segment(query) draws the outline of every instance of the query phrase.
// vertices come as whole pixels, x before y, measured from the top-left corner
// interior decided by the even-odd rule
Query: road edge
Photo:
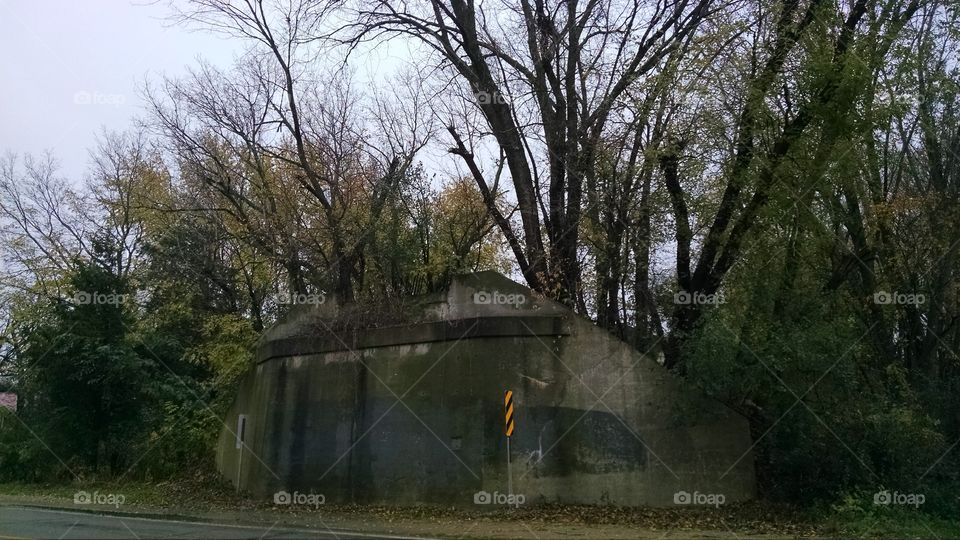
[[[9,500],[16,498],[4,495],[0,497],[0,507],[7,507],[86,514],[122,518],[155,520],[216,526],[260,528],[276,528],[291,531],[299,531],[313,533],[353,536],[365,536],[395,540],[443,540],[447,536],[415,536],[374,528],[359,530],[344,529],[325,525],[313,527],[298,523],[292,523],[281,518],[274,520],[241,519],[231,518],[229,523],[225,522],[226,516],[219,519],[212,516],[192,514],[173,513],[157,511],[141,511],[131,510],[125,511],[92,505],[88,507],[80,508],[73,505],[27,501]]]

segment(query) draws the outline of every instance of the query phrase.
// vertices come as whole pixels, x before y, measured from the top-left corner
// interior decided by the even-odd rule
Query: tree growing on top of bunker
[[[420,168],[415,168],[396,199],[390,201],[371,241],[365,282],[371,293],[366,296],[384,298],[408,296],[441,289],[449,284],[453,275],[488,269],[510,270],[509,254],[503,249],[504,243],[472,179],[463,177],[443,182],[437,189],[430,185],[434,181]]]

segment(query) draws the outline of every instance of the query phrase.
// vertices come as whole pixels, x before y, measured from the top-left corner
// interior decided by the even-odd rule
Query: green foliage
[[[18,178],[11,162],[0,163],[0,252],[15,265],[3,282],[16,292],[2,372],[22,403],[16,416],[0,410],[0,479],[34,481],[86,476],[153,479],[212,469],[213,444],[259,333],[284,309],[280,293],[336,292],[345,304],[337,331],[402,323],[410,306],[396,299],[442,288],[453,274],[484,269],[513,270],[504,238],[526,255],[533,288],[565,301],[644,351],[659,344],[669,367],[750,419],[763,498],[829,507],[843,536],[889,527],[906,536],[952,530],[919,514],[956,517],[960,459],[960,246],[960,84],[957,9],[939,2],[769,2],[720,4],[682,17],[653,32],[662,39],[638,40],[643,25],[607,26],[612,5],[585,2],[523,20],[521,11],[489,11],[517,25],[446,25],[454,33],[497,30],[459,42],[547,44],[540,66],[528,66],[507,47],[449,65],[458,74],[497,59],[499,67],[442,87],[443,108],[428,110],[415,98],[396,111],[375,99],[380,118],[360,118],[364,100],[343,80],[322,80],[302,54],[289,87],[247,77],[273,73],[252,54],[230,71],[204,69],[166,85],[152,105],[163,152],[137,139],[117,138],[99,152],[98,181],[80,195],[35,162]],[[457,145],[449,155],[476,176],[440,181],[414,159],[437,126],[418,128],[421,111],[445,121]],[[512,97],[504,107],[456,101],[458,91],[481,81]],[[924,494],[926,503],[913,511],[873,504],[873,495],[884,490]],[[546,29],[589,29],[581,37],[601,46],[554,47]],[[724,299],[719,305],[697,306],[673,300],[681,285]],[[926,303],[894,306],[874,300],[879,291],[925,294]],[[125,302],[71,302],[56,298],[61,292],[125,296]],[[393,20],[372,15],[376,28],[402,29],[409,20]],[[584,8],[596,10],[578,26],[563,19]],[[463,47],[433,47],[440,54],[461,54]],[[316,41],[298,33],[292,49]],[[651,47],[630,63],[630,47]],[[488,201],[509,224],[496,224]],[[414,29],[407,34],[427,39],[439,36]],[[298,102],[301,122],[286,118]],[[477,180],[494,192],[484,201]]]
[[[0,407],[0,481],[5,482],[17,481],[32,482],[55,479],[62,480],[69,480],[70,476],[63,465],[58,462],[32,430],[12,412]]]
[[[409,173],[396,197],[389,200],[379,222],[373,230],[373,244],[375,248],[370,255],[370,266],[366,280],[369,285],[365,299],[375,301],[397,295],[419,294],[444,287],[452,275],[482,270],[494,269],[503,272],[509,270],[510,265],[503,252],[503,241],[486,209],[480,193],[472,179],[458,177],[435,188],[421,168],[414,168]]]
[[[873,502],[874,493],[854,492],[845,494],[838,498],[836,503],[820,509],[819,513],[825,517],[826,531],[844,538],[888,538],[893,539],[916,538],[955,538],[960,536],[960,525],[953,517],[955,510],[935,511],[933,515],[909,506],[905,507],[878,505]]]
[[[841,291],[823,291],[818,261],[820,247],[816,241],[804,243],[796,257],[805,263],[793,273],[784,265],[792,264],[785,255],[766,257],[772,250],[756,249],[724,287],[723,303],[711,309],[686,350],[689,380],[734,407],[750,419],[757,444],[754,450],[762,494],[770,499],[809,504],[814,501],[833,501],[844,494],[857,493],[857,501],[866,496],[872,506],[874,493],[886,489],[925,494],[926,502],[919,511],[947,516],[956,511],[956,495],[950,492],[958,471],[958,460],[948,452],[951,440],[937,412],[912,383],[909,372],[893,358],[882,357],[872,343],[873,327],[865,323],[870,305]]]
[[[15,332],[19,337],[19,386],[23,402],[25,424],[32,426],[38,439],[50,447],[50,452],[72,472],[73,468],[97,470],[103,468],[116,472],[133,459],[128,443],[142,428],[147,375],[152,361],[136,354],[128,336],[132,320],[124,299],[129,290],[123,279],[117,279],[97,264],[82,264],[70,282],[75,293],[73,302],[57,301],[39,308],[32,318],[18,321]]]
[[[100,264],[80,261],[70,278],[71,300],[21,304],[14,314],[15,349],[18,361],[17,386],[22,408],[17,416],[7,415],[0,430],[0,479],[30,481],[96,476],[123,478],[163,478],[193,470],[212,470],[213,447],[221,424],[219,419],[232,399],[236,383],[250,363],[250,352],[257,335],[249,319],[232,313],[218,313],[219,303],[206,291],[183,281],[157,281],[149,311],[140,311],[135,304],[136,294],[128,279],[118,277]]]

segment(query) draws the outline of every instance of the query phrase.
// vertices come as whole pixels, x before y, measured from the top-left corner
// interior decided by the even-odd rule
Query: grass
[[[919,512],[909,511],[891,512],[886,515],[867,515],[856,518],[841,516],[830,516],[824,528],[825,532],[834,534],[842,538],[922,539],[951,539],[960,538],[960,524],[955,520],[944,519]]]
[[[139,481],[83,480],[66,483],[40,483],[36,484],[14,483],[0,483],[0,496],[26,497],[49,501],[72,502],[75,494],[80,492],[123,495],[126,504],[140,506],[170,508],[188,508],[204,511],[223,509],[240,509],[257,507],[257,502],[241,494],[236,494],[228,484],[210,475],[198,475],[166,481],[153,482]]]
[[[938,539],[949,539],[960,538],[960,522],[955,519],[947,519],[934,515],[919,508],[908,506],[879,506],[872,503],[872,497],[863,496],[847,496],[838,503],[823,511],[824,530],[843,538]]]
[[[730,530],[742,534],[780,534],[792,537],[932,539],[960,538],[960,523],[935,517],[913,508],[878,507],[849,497],[841,504],[810,511],[789,506],[755,502],[714,508],[630,508],[606,506],[539,505],[496,513],[466,508],[428,505],[405,507],[354,505],[326,505],[324,515],[334,514],[346,518],[370,518],[385,522],[428,520],[511,522],[515,521],[579,525],[619,525],[658,530]],[[198,475],[173,481],[156,482],[126,481],[121,483],[106,481],[77,482],[64,484],[0,484],[0,495],[61,504],[72,503],[75,492],[122,494],[127,505],[141,510],[145,508],[163,509],[170,513],[243,513],[253,518],[267,516],[272,519],[285,515],[298,516],[297,510],[274,506],[271,501],[235,493],[229,485],[210,475]]]

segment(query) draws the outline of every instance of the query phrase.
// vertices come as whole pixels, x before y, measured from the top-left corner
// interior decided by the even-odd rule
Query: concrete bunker
[[[486,493],[508,492],[503,397],[505,389],[514,391],[516,429],[511,440],[513,493],[524,495],[525,503],[549,502],[656,506],[697,503],[697,494],[721,495],[726,504],[752,498],[756,490],[748,421],[729,408],[683,385],[662,366],[571,311],[492,271],[456,277],[447,290],[367,312],[338,305],[332,297],[320,305],[299,306],[265,332],[257,347],[255,365],[242,382],[219,439],[216,462],[223,476],[254,495],[269,497],[278,492],[322,494],[325,502],[472,504]]]

